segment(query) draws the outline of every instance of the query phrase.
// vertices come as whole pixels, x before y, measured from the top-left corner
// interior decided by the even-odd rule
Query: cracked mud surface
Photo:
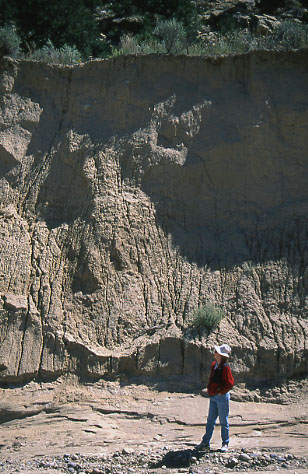
[[[158,391],[143,385],[121,385],[116,382],[109,382],[81,385],[71,380],[47,384],[31,383],[23,387],[1,390],[0,472],[39,472],[148,472],[173,470],[172,463],[164,467],[164,461],[177,453],[190,454],[195,444],[200,441],[204,428],[209,400],[198,394]],[[183,462],[182,472],[224,472],[229,470],[234,456],[238,457],[243,450],[250,455],[258,453],[263,456],[290,456],[283,465],[259,464],[257,469],[269,472],[282,469],[286,472],[308,472],[307,456],[308,436],[308,400],[303,391],[293,395],[290,404],[257,403],[232,401],[230,417],[231,441],[228,458],[215,452],[220,446],[220,429],[216,426],[212,445],[213,453],[200,459],[196,459],[194,464]],[[96,460],[87,471],[85,466],[91,456]],[[250,463],[245,469],[253,473],[254,464]],[[79,470],[75,468],[74,457],[79,460]],[[235,470],[240,473],[241,462]],[[68,458],[71,464],[69,471],[67,462]],[[126,458],[122,460],[123,448]]]

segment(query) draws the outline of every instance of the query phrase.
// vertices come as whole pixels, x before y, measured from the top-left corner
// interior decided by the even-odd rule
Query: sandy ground
[[[2,424],[0,432],[0,460],[16,459],[25,460],[40,456],[50,456],[76,453],[108,455],[125,447],[137,452],[151,448],[155,449],[163,446],[175,450],[193,447],[203,436],[209,400],[199,395],[155,390],[143,385],[132,385],[122,386],[116,382],[81,385],[71,380],[47,384],[30,383],[24,387],[1,390],[0,417]],[[231,435],[231,447],[235,449],[246,448],[250,450],[257,450],[267,447],[287,452],[296,456],[308,456],[308,397],[300,393],[291,404],[285,405],[269,403],[239,402],[231,401],[230,419]],[[214,431],[213,447],[220,448],[220,430],[218,425]],[[297,470],[298,474],[305,471]]]

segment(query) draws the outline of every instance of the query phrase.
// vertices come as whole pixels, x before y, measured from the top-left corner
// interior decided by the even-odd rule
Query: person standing
[[[198,451],[210,451],[210,444],[217,418],[219,417],[221,428],[222,447],[219,451],[224,452],[228,451],[229,440],[229,422],[228,424],[230,392],[234,384],[234,379],[228,362],[231,352],[230,346],[226,344],[222,344],[221,346],[215,346],[214,360],[211,365],[211,368],[207,390],[210,399],[208,415],[206,426],[206,431],[200,444],[194,447]]]

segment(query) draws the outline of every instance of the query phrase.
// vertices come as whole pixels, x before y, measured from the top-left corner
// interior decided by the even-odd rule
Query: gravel
[[[214,451],[205,454],[199,453],[191,449],[185,449],[174,451],[166,448],[137,452],[125,448],[121,451],[116,452],[109,456],[100,456],[77,454],[65,454],[61,456],[37,458],[22,463],[12,460],[5,460],[0,462],[0,472],[22,473],[40,470],[43,472],[50,469],[63,473],[80,474],[142,474],[153,473],[161,471],[166,472],[171,469],[179,473],[203,474],[214,472],[222,468],[226,472],[230,471],[259,470],[308,469],[308,458],[298,457],[282,452],[273,452],[269,449],[263,449],[258,452],[250,452],[246,450],[237,451],[231,449],[226,453],[222,454]]]

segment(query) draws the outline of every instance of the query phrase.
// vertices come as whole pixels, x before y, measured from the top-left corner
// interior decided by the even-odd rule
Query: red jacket
[[[212,361],[210,374],[209,381],[207,388],[209,396],[212,396],[218,394],[222,395],[228,392],[232,388],[234,384],[234,379],[230,367],[228,363],[224,363],[223,365],[219,367],[216,361]]]

